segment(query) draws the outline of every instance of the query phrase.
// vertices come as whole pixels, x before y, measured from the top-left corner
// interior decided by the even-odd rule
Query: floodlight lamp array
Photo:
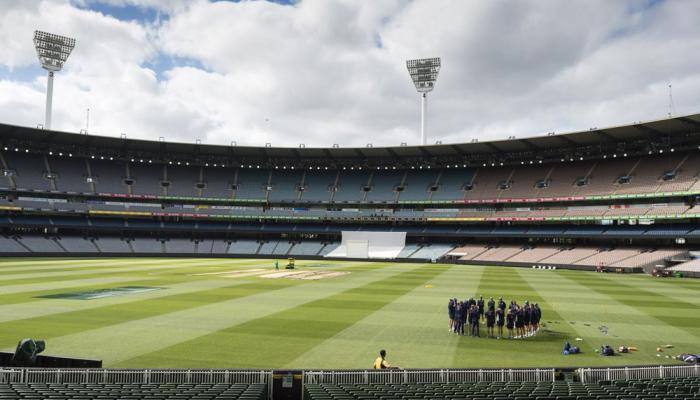
[[[51,72],[56,72],[61,70],[68,57],[74,48],[76,43],[75,39],[63,36],[40,31],[35,31],[33,40],[37,54],[43,68]]]
[[[417,91],[420,93],[426,93],[432,91],[438,76],[440,70],[441,62],[440,58],[429,58],[425,59],[420,59],[408,60],[406,63],[408,71],[415,86]]]

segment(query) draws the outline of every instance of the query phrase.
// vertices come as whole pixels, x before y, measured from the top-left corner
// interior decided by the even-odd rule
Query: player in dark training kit
[[[448,331],[451,332],[455,331],[455,309],[456,305],[455,303],[455,299],[450,299],[448,303],[448,316],[449,320],[448,327],[449,325]]]
[[[515,313],[515,321],[516,335],[515,337],[516,339],[524,337],[524,313],[523,309],[516,306],[514,313]]]
[[[513,333],[514,323],[515,319],[514,312],[511,308],[507,313],[506,318],[506,327],[508,331],[509,336],[508,337],[512,339],[513,337]]]
[[[484,308],[485,304],[484,303],[483,296],[480,296],[479,300],[477,302],[478,311],[480,320],[484,319],[484,314],[485,310]]]
[[[527,301],[521,306],[513,299],[508,305],[500,296],[497,302],[490,296],[487,303],[481,295],[478,299],[470,298],[461,302],[455,298],[450,299],[448,303],[449,331],[464,336],[466,327],[471,337],[480,337],[480,326],[483,319],[487,329],[487,337],[500,339],[505,337],[503,329],[504,325],[508,331],[508,338],[523,339],[533,336],[537,333],[542,315],[538,304]]]
[[[495,337],[494,332],[494,327],[496,318],[496,314],[494,309],[489,309],[485,312],[485,316],[487,328],[487,335],[492,338]]]
[[[498,334],[497,338],[499,339],[503,337],[503,328],[505,321],[504,309],[499,308],[495,310],[496,325],[498,330]]]

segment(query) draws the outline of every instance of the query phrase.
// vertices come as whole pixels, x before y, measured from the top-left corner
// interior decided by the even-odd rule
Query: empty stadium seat
[[[267,400],[267,385],[261,384],[226,384],[222,383],[206,384],[201,383],[187,384],[137,384],[57,383],[41,383],[31,384],[11,383],[9,384],[0,384],[0,398],[9,400],[36,399],[66,400],[77,399],[99,399],[110,400],[114,399],[175,400],[183,400],[187,399],[200,400],[238,399],[243,400]]]
[[[305,399],[314,400],[362,400],[366,399],[427,400],[455,399],[476,400],[488,400],[492,399],[505,400],[602,400],[687,399],[700,398],[700,377],[676,378],[643,381],[622,381],[594,383],[562,382],[478,382],[456,383],[354,384],[305,384]]]

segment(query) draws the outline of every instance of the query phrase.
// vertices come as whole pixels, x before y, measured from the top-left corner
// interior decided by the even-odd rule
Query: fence
[[[304,371],[304,383],[313,384],[325,383],[332,384],[392,384],[437,382],[441,383],[458,382],[525,381],[532,382],[553,381],[555,376],[555,369],[476,369],[472,370],[460,369],[442,369],[438,370],[361,370],[339,371]]]
[[[170,383],[188,383],[272,384],[272,370],[187,370],[153,369],[56,369],[30,368],[0,368],[0,383],[136,383],[149,383],[153,384]],[[325,383],[332,384],[383,384],[473,382],[546,382],[555,380],[556,369],[437,369],[435,370],[344,370],[340,371],[324,370],[310,370],[303,373],[304,383],[313,384]],[[582,382],[589,383],[604,380],[636,380],[700,376],[700,365],[678,366],[595,368],[581,368],[576,371]]]
[[[677,366],[637,367],[605,368],[582,368],[577,370],[579,376],[582,382],[587,383],[594,383],[603,380],[637,380],[667,378],[700,376],[700,365],[696,364],[697,365]]]
[[[111,384],[126,383],[136,384],[147,383],[217,383],[240,384],[269,384],[271,380],[271,371],[259,370],[181,370],[159,369],[56,369],[31,368],[16,368],[12,369],[0,369],[0,383],[107,383]]]
[[[0,370],[0,383],[219,383],[270,384],[273,371],[265,370],[222,370],[112,369],[54,369],[32,368],[9,368]],[[442,369],[438,370],[354,370],[332,371],[304,371],[304,383],[402,383],[508,381],[524,381],[537,382],[554,380],[554,369],[476,369],[472,370],[454,369]]]

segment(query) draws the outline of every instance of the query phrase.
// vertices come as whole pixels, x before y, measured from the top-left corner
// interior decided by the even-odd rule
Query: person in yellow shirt
[[[386,356],[386,352],[383,348],[379,353],[379,356],[375,359],[373,367],[375,369],[386,369],[391,368],[391,365],[387,362],[385,358]]]

